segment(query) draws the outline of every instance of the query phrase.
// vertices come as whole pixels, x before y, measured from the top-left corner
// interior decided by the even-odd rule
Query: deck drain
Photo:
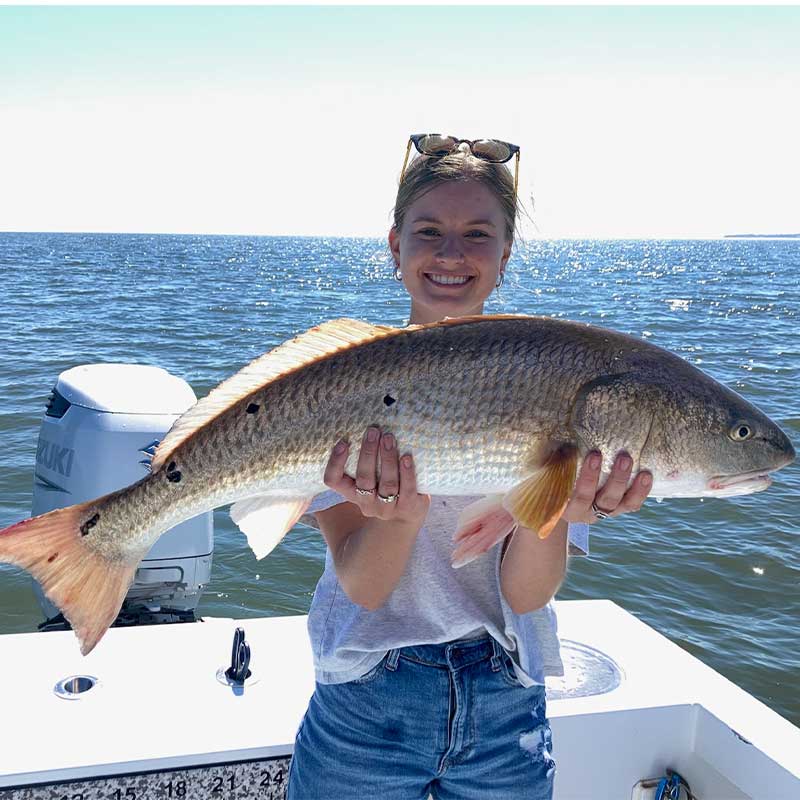
[[[61,698],[73,700],[82,698],[86,693],[99,684],[97,677],[86,675],[74,675],[61,680],[54,686],[54,693]]]
[[[555,677],[547,677],[547,700],[584,697],[608,693],[619,687],[623,680],[623,674],[618,665],[607,655],[596,649],[584,644],[568,640],[562,640],[561,645],[562,660],[564,665],[564,676],[559,678]]]

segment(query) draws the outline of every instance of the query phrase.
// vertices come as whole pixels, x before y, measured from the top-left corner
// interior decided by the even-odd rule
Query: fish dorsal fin
[[[354,319],[342,318],[321,324],[286,342],[254,360],[220,384],[179,418],[161,442],[153,457],[151,466],[153,473],[162,467],[178,447],[196,431],[230,407],[263,386],[301,367],[335,353],[369,341],[400,333],[406,330],[386,326],[374,325]]]
[[[408,327],[410,328],[427,328],[441,326],[449,326],[479,322],[486,322],[502,320],[536,319],[530,315],[522,314],[481,314],[477,315],[470,315],[458,317],[446,317],[441,321],[419,325],[414,325]]]
[[[282,344],[251,362],[235,374],[220,384],[179,418],[161,442],[152,459],[151,469],[154,473],[163,466],[178,447],[196,431],[237,402],[274,380],[315,361],[369,341],[426,328],[445,327],[491,320],[524,318],[524,315],[477,315],[468,317],[450,318],[437,322],[400,328],[372,324],[353,319],[343,318],[323,323]]]

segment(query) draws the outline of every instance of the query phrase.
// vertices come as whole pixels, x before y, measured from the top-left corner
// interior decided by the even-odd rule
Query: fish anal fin
[[[226,410],[270,383],[304,366],[339,352],[369,341],[403,333],[403,329],[374,325],[354,319],[343,318],[321,324],[282,344],[251,362],[219,385],[176,420],[172,427],[158,447],[153,457],[151,466],[154,473],[161,468],[180,445],[188,439],[199,429]]]
[[[572,445],[565,444],[558,447],[551,452],[543,464],[532,476],[516,486],[504,497],[503,505],[521,525],[536,531],[540,539],[544,539],[551,533],[564,511],[571,495],[575,482],[577,472],[578,450]]]
[[[492,546],[512,532],[517,523],[513,517],[502,505],[503,495],[490,495],[469,505],[461,512],[453,539],[457,545],[452,554],[451,561],[453,567],[458,568],[465,565],[489,550]]]
[[[60,509],[20,522],[0,532],[0,560],[17,565],[28,571],[39,583],[48,599],[59,608],[77,635],[82,655],[88,654],[115,620],[135,573],[139,560],[125,561],[106,558],[89,544],[89,538],[81,534],[81,527],[96,516],[97,500]]]
[[[284,536],[299,520],[310,504],[313,497],[291,497],[272,495],[261,495],[244,499],[233,504],[230,510],[230,515],[233,521],[246,536],[247,540],[257,559],[263,558],[273,550]]]

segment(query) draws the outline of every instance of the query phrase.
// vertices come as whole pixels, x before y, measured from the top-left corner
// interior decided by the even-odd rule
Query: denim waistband
[[[503,648],[489,635],[475,639],[441,643],[409,646],[390,651],[387,665],[389,669],[395,668],[400,657],[420,664],[447,669],[459,669],[482,661],[490,660],[493,671],[499,670]]]

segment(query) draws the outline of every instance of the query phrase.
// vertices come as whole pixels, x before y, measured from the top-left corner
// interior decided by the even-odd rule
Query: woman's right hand
[[[407,523],[422,524],[430,506],[430,495],[418,493],[413,458],[410,454],[399,455],[395,437],[390,433],[383,433],[376,427],[371,427],[364,433],[358,458],[355,480],[344,472],[350,451],[350,444],[343,440],[334,447],[324,473],[324,484],[358,507],[364,517]]]

